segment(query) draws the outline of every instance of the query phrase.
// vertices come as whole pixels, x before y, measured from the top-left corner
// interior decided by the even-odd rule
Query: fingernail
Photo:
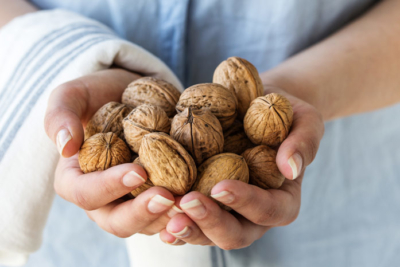
[[[175,205],[173,205],[171,209],[168,211],[167,215],[171,218],[177,214],[181,213],[185,213]]]
[[[178,243],[179,241],[179,239],[175,239],[175,241],[171,243],[169,242],[165,242],[170,245],[174,245]]]
[[[221,192],[210,196],[212,197],[223,203],[228,204],[234,201],[234,197],[233,194],[232,194],[227,191],[221,191]]]
[[[148,206],[148,210],[153,213],[159,213],[166,210],[171,207],[174,203],[174,201],[173,201],[161,196],[162,195],[156,195],[149,201]]]
[[[60,154],[61,155],[63,155],[63,150],[66,145],[72,138],[71,134],[70,133],[67,129],[63,129],[59,131],[57,135],[57,147]]]
[[[184,238],[188,237],[191,233],[192,232],[190,228],[187,225],[184,229],[179,232],[175,233],[171,232],[168,231],[168,232],[176,237],[181,239]]]
[[[302,168],[302,157],[297,153],[296,153],[292,155],[293,156],[289,158],[288,163],[290,166],[292,170],[293,180],[297,178],[299,175]]]
[[[192,216],[197,218],[201,218],[205,215],[206,211],[205,207],[204,206],[198,199],[194,199],[194,200],[188,202],[180,205],[183,210],[188,213]]]
[[[133,187],[144,183],[145,181],[145,179],[139,175],[139,174],[134,171],[129,171],[131,172],[126,173],[123,178],[122,180],[123,184],[127,187]]]

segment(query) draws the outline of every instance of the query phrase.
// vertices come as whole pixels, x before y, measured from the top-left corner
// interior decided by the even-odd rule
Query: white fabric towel
[[[165,64],[141,47],[118,38],[110,29],[97,22],[73,13],[61,10],[51,10],[33,13],[17,18],[1,29],[0,34],[0,264],[15,266],[24,264],[30,254],[40,247],[43,230],[54,195],[53,186],[53,174],[59,156],[55,146],[44,133],[43,121],[48,98],[52,89],[64,82],[103,69],[115,64],[126,69],[167,80],[182,90],[180,82]],[[143,238],[140,242],[161,242]]]

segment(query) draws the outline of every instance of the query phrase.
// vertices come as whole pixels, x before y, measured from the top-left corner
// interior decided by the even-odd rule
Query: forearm
[[[22,0],[0,0],[0,28],[2,27],[14,18],[18,16],[23,15],[27,13],[33,12],[37,10],[34,6],[26,1]]]
[[[277,86],[314,105],[322,114],[325,120],[327,120],[376,109],[391,105],[400,101],[400,0],[385,0],[366,14],[327,39],[291,58],[277,67],[262,74],[262,79],[266,85]]]

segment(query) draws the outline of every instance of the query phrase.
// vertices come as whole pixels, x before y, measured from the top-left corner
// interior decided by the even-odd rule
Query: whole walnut
[[[222,127],[224,130],[230,127],[234,121],[237,115],[237,100],[234,94],[229,90],[223,86],[219,84],[207,83],[194,85],[188,88],[183,92],[177,104],[176,108],[178,112],[182,112],[185,108],[190,107],[194,109],[208,109],[217,117],[220,122]]]
[[[125,139],[130,148],[136,153],[138,153],[141,143],[142,139],[144,135],[153,132],[162,132],[169,133],[171,125],[170,126],[170,121],[166,113],[159,107],[145,104],[137,107],[130,112],[123,120],[123,127],[124,131]]]
[[[284,139],[288,136],[293,120],[293,111],[290,102],[282,95],[276,93],[272,93],[265,96],[259,97],[257,99],[253,100],[248,110],[244,119],[244,128],[248,137],[253,143],[258,145],[261,144],[272,146],[277,146],[282,143]]]
[[[276,158],[277,152],[273,149],[265,145],[261,145],[256,147],[246,150],[242,155],[245,159],[249,168],[250,178],[250,183],[264,189],[268,189],[272,188],[276,189],[280,187],[283,183],[285,181],[285,177],[280,172],[276,163]]]
[[[222,128],[217,118],[208,110],[194,110],[190,107],[185,109],[184,109],[182,113],[176,115],[173,120],[171,126],[171,136],[183,146],[192,156],[196,164],[199,165],[206,159],[216,154],[222,153],[224,141]]]
[[[248,183],[249,179],[249,171],[246,162],[242,156],[231,153],[223,153],[214,156],[206,160],[198,169],[198,177],[195,183],[192,188],[193,191],[198,191],[203,194],[207,196],[211,196],[211,191],[214,186],[221,181],[229,179],[232,180],[238,180],[243,182]],[[217,202],[221,207],[227,210],[231,209],[219,202]]]
[[[154,186],[150,179],[147,179],[145,183],[132,191],[131,190],[131,195],[134,197],[136,197],[143,192],[150,188]],[[134,161],[133,163],[142,166],[144,168],[143,164],[140,162],[140,158],[138,156]]]
[[[191,156],[183,147],[183,146],[168,135],[164,133],[151,133],[144,136],[142,142],[139,152],[140,161],[144,167],[148,175],[148,177],[155,186],[160,186],[165,188],[175,195],[183,195],[190,190],[197,176],[197,171],[195,163]]]
[[[89,121],[86,126],[85,131],[85,140],[90,137],[98,133],[102,133],[113,132],[123,139],[124,138],[123,133],[122,121],[124,117],[128,115],[133,108],[133,107],[123,104],[116,102],[109,102],[101,107],[93,116]]]
[[[180,96],[180,92],[176,87],[169,83],[165,81],[158,79],[150,77],[145,77],[134,81],[128,85],[124,92],[122,96],[122,103],[132,105],[134,108],[143,104],[150,104],[162,108],[170,118],[176,114],[175,107],[178,101]]]
[[[224,86],[234,92],[238,100],[238,118],[243,119],[252,100],[263,95],[263,85],[258,73],[257,69],[249,62],[243,58],[235,57],[231,57],[221,63],[216,69],[213,76],[213,82],[220,84]]]
[[[78,158],[80,167],[83,172],[86,173],[97,171],[102,171],[114,166],[121,164],[130,162],[131,157],[131,153],[128,147],[122,139],[118,138],[117,134],[110,132],[108,133],[99,133],[92,136],[85,140],[83,144],[80,149]]]
[[[240,121],[236,120],[229,129],[224,132],[224,145],[223,152],[227,152],[234,153],[239,155],[243,153],[246,149],[254,147],[255,145],[249,140],[244,131],[243,125]]]

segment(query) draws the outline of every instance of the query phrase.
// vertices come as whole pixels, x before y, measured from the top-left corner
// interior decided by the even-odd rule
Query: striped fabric
[[[27,259],[28,255],[39,248],[43,229],[54,196],[53,187],[53,174],[59,156],[55,147],[45,134],[43,123],[47,100],[52,89],[67,81],[108,67],[115,64],[130,70],[165,79],[182,89],[180,82],[164,63],[140,47],[119,38],[109,29],[99,23],[72,13],[60,10],[40,11],[16,19],[0,30],[0,212],[0,264],[23,264]]]

